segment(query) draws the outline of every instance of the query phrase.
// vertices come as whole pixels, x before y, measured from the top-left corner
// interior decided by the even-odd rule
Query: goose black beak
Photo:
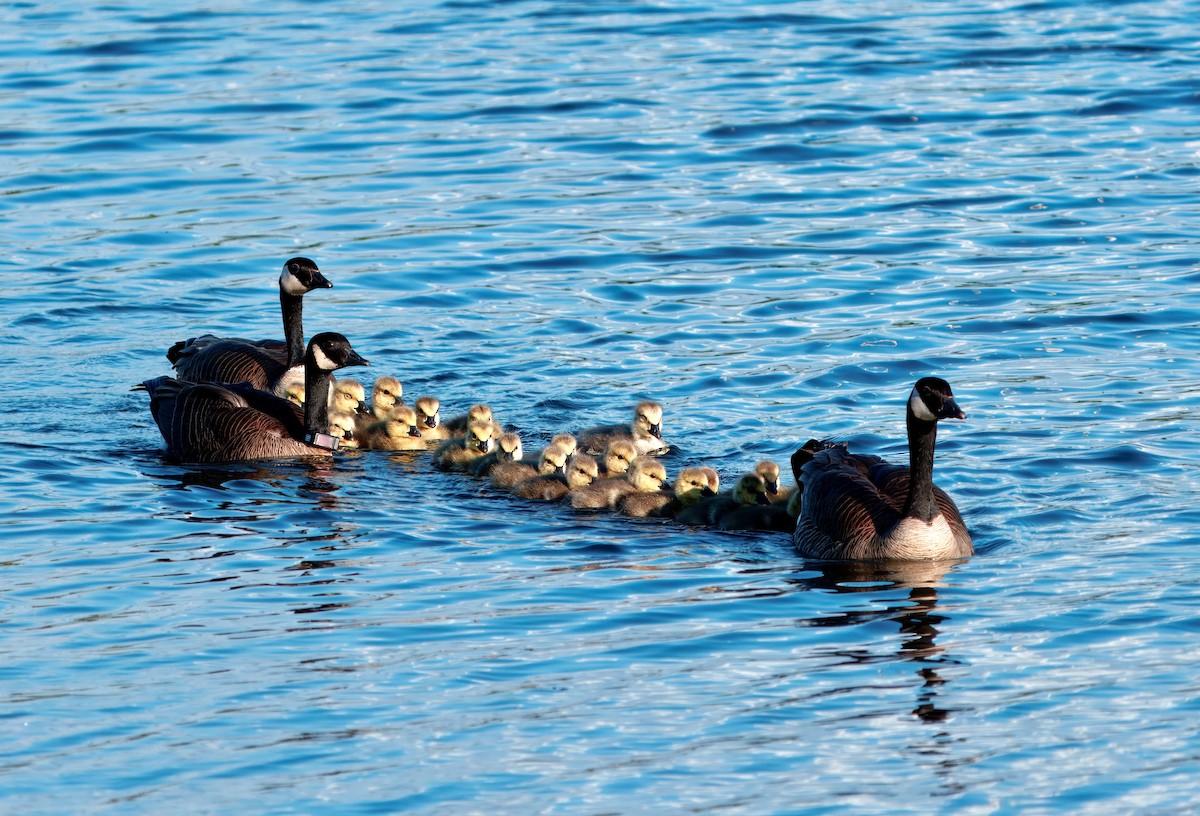
[[[766,492],[773,494],[777,494],[779,489],[777,481],[772,480],[765,482]]]
[[[313,269],[310,290],[320,288],[332,288],[332,284],[319,270]]]
[[[420,430],[415,426],[410,426],[408,434],[411,437],[415,437],[420,438],[421,434]]]
[[[351,348],[348,353],[347,361],[340,367],[363,366],[369,366],[370,362]]]
[[[708,497],[715,496],[716,492],[711,487],[707,485],[701,489],[701,496]]]
[[[652,424],[649,429],[650,433],[656,438],[661,439],[661,424]]]
[[[770,505],[771,502],[768,496],[765,493],[761,492],[756,494],[756,503],[760,505]]]
[[[366,415],[370,413],[369,409],[365,402],[359,401],[355,409],[356,413]]]
[[[944,401],[940,412],[939,413],[939,418],[966,419],[967,415],[958,405],[953,397],[947,397]]]

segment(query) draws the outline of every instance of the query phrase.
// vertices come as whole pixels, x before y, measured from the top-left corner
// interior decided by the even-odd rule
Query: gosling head
[[[304,382],[296,380],[290,383],[285,388],[284,397],[291,402],[301,407],[304,407],[305,389]]]
[[[551,475],[564,473],[568,455],[564,449],[556,445],[550,445],[542,451],[538,467],[539,473],[543,475]]]
[[[634,462],[627,476],[629,481],[638,492],[656,492],[662,490],[663,486],[667,481],[667,476],[665,468],[658,460],[647,458],[640,458]]]
[[[398,404],[402,404],[403,387],[396,377],[385,375],[376,379],[372,391],[371,400],[372,410],[378,419],[383,419]]]
[[[490,421],[478,421],[469,423],[463,446],[467,450],[483,454],[490,453],[494,446],[493,431]]]
[[[637,449],[632,443],[625,439],[616,439],[607,445],[603,458],[606,475],[617,476],[628,473],[631,466],[637,459]]]
[[[713,495],[705,469],[698,467],[688,467],[680,471],[673,485],[673,491],[676,497],[686,503],[693,503],[701,498]]]
[[[484,422],[491,423],[493,419],[492,411],[488,405],[484,404],[475,404],[470,407],[467,414],[468,424],[475,422]]]
[[[418,426],[422,428],[435,429],[440,423],[440,402],[436,397],[428,396],[422,396],[416,400],[415,405]]]
[[[567,468],[566,476],[568,488],[574,489],[588,485],[598,477],[599,468],[595,459],[586,453],[578,452],[571,456]]]
[[[925,377],[918,380],[909,396],[908,405],[908,416],[926,422],[936,422],[942,419],[965,419],[966,415],[958,405],[954,398],[949,383],[942,379],[934,377]]]
[[[395,408],[385,422],[385,432],[389,437],[398,439],[404,437],[419,438],[421,434],[418,425],[417,414],[413,408],[405,405],[400,405]]]
[[[357,380],[348,379],[338,379],[334,386],[332,397],[332,410],[350,413],[367,414],[367,409],[365,402],[365,389]]]
[[[736,501],[742,504],[769,504],[770,501],[766,494],[763,479],[756,473],[747,473],[740,477],[734,488],[733,497]]]
[[[508,432],[500,436],[499,440],[497,440],[497,459],[502,462],[511,461],[520,461],[523,457],[523,444],[518,434],[512,432]]]
[[[779,493],[779,485],[780,469],[779,465],[769,460],[763,460],[757,463],[754,472],[762,478],[766,492],[773,495]]]
[[[330,435],[341,440],[340,450],[358,449],[359,444],[354,435],[356,422],[353,414],[345,411],[331,411],[329,415],[329,421]]]
[[[577,449],[577,440],[571,433],[558,433],[552,439],[550,444],[559,446],[565,451],[568,457],[574,455]]]
[[[661,405],[652,401],[643,401],[635,407],[633,420],[631,428],[633,434],[636,439],[654,439],[661,440],[662,434],[662,418],[663,410]]]
[[[720,490],[720,477],[717,471],[710,467],[705,466],[701,468],[707,478],[709,488],[714,495]]]
[[[315,262],[307,258],[301,257],[294,257],[285,262],[279,280],[279,287],[282,293],[294,296],[301,296],[314,289],[321,288],[331,288],[332,284],[319,271]]]

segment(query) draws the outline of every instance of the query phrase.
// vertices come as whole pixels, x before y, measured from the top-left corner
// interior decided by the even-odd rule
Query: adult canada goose
[[[692,526],[719,526],[720,520],[724,515],[742,505],[769,504],[762,477],[755,473],[746,473],[741,476],[731,491],[700,500],[680,510],[675,516],[676,521]]]
[[[372,389],[370,411],[375,421],[381,421],[388,418],[394,408],[399,404],[403,404],[403,386],[395,376],[385,375],[376,379]]]
[[[619,499],[617,507],[618,512],[635,517],[659,516],[664,517],[673,517],[681,508],[713,494],[708,482],[708,476],[701,467],[689,467],[681,470],[675,480],[671,491],[661,490],[656,493],[637,492],[627,494]]]
[[[539,475],[515,485],[512,492],[518,497],[544,501],[558,501],[564,498],[570,491],[584,487],[597,478],[598,465],[595,459],[589,455],[581,452],[577,452],[568,460],[564,474]]]
[[[246,384],[186,383],[170,377],[161,377],[147,381],[140,386],[150,394],[150,409],[167,445],[167,455],[184,462],[211,463],[298,456],[326,456],[339,445],[329,433],[329,393],[333,371],[344,367],[369,365],[340,333],[326,332],[312,337],[305,356],[305,405],[302,412],[286,400]]]
[[[341,411],[330,411],[329,419],[330,429],[330,435],[340,440],[339,449],[344,450],[358,449],[360,444],[355,435],[356,431],[356,419],[354,414]]]
[[[462,472],[466,470],[468,463],[492,451],[494,444],[491,422],[477,421],[470,423],[464,436],[450,439],[438,446],[433,455],[433,463],[438,469]]]
[[[364,448],[376,450],[425,450],[428,446],[417,426],[416,411],[410,406],[398,405],[387,419],[369,424],[365,429],[359,433],[360,443]]]
[[[577,434],[580,449],[594,455],[602,453],[610,442],[616,439],[627,439],[632,441],[639,455],[648,455],[664,451],[668,446],[663,442],[661,433],[663,409],[659,403],[644,400],[635,407],[632,422],[624,424],[603,425],[587,429]]]
[[[501,489],[512,490],[517,484],[540,475],[564,474],[568,457],[564,449],[556,445],[550,445],[541,452],[536,468],[524,462],[499,463],[491,469],[490,480],[492,485]]]
[[[250,382],[252,387],[284,397],[289,383],[304,382],[305,348],[302,321],[303,295],[314,289],[332,287],[311,259],[296,256],[285,263],[279,278],[279,294],[285,340],[252,341],[239,338],[220,338],[213,335],[204,335],[175,343],[166,353],[180,381],[228,383]]]
[[[927,376],[915,382],[905,407],[910,466],[887,464],[880,457],[849,453],[843,444],[819,443],[815,454],[808,443],[792,457],[797,479],[803,486],[802,506],[792,540],[800,555],[815,558],[858,560],[926,560],[959,558],[974,554],[973,543],[963,520],[952,499],[932,482],[937,423],[941,419],[965,419],[965,414],[958,405],[946,380]]]
[[[599,479],[584,487],[570,492],[566,498],[572,507],[578,509],[614,509],[622,496],[636,491],[651,493],[660,491],[667,478],[665,469],[661,462],[651,458],[638,458],[624,477],[611,477]]]
[[[471,406],[467,413],[442,421],[446,431],[453,436],[460,436],[464,434],[470,423],[478,421],[486,422],[492,425],[494,438],[499,438],[504,432],[503,428],[499,423],[494,421],[492,410],[488,405],[480,403]]]
[[[513,432],[503,433],[497,440],[495,448],[489,453],[469,463],[467,469],[468,474],[477,477],[488,476],[496,465],[506,463],[521,462],[524,454],[522,441],[519,435]]]
[[[417,416],[417,426],[425,440],[442,440],[449,439],[450,435],[442,425],[440,414],[440,402],[436,397],[428,396],[422,396],[415,401],[414,406]]]

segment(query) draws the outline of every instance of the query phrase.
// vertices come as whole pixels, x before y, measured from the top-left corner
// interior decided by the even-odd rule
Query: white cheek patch
[[[293,275],[289,268],[285,267],[280,277],[280,288],[289,295],[300,296],[310,290],[298,279]]]
[[[936,422],[937,418],[919,395],[918,391],[914,388],[911,393],[908,405],[914,416],[921,420],[929,422]]]
[[[314,345],[312,348],[314,359],[320,369],[326,371],[332,371],[340,367],[331,360],[319,346]]]

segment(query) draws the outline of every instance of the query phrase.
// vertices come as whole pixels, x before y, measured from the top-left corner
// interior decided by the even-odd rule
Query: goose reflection
[[[886,561],[882,562],[831,562],[821,565],[819,575],[791,579],[792,583],[807,589],[816,589],[842,593],[871,593],[877,595],[897,589],[908,589],[907,597],[902,600],[891,600],[877,608],[852,610],[840,614],[798,620],[796,625],[810,627],[846,626],[891,619],[896,622],[905,638],[897,650],[896,658],[920,664],[916,674],[921,684],[912,714],[925,722],[936,723],[946,720],[953,711],[938,705],[940,690],[947,680],[938,673],[938,666],[959,662],[945,654],[945,647],[937,643],[940,627],[948,618],[939,605],[938,591],[947,573],[960,561]],[[864,661],[879,659],[877,654],[853,656]]]

